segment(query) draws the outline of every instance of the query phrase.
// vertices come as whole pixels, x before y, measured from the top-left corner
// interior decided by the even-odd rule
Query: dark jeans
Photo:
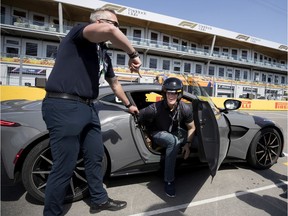
[[[166,151],[165,152],[165,160],[164,177],[164,181],[166,182],[170,182],[174,181],[175,176],[175,167],[177,155],[179,151],[179,146],[180,148],[181,144],[185,143],[187,139],[187,133],[185,130],[181,130],[181,131],[173,133],[171,133],[164,131],[160,131],[152,133],[152,139],[153,143],[160,146],[165,147]]]
[[[86,177],[88,184],[91,198],[91,202],[98,204],[105,202],[108,198],[107,192],[103,186],[102,161],[104,154],[104,149],[101,132],[101,127],[97,111],[93,105],[88,105],[81,102],[64,99],[48,98],[43,100],[42,110],[43,118],[49,131],[50,139],[50,143],[53,160],[53,164],[51,172],[49,175],[45,192],[45,199],[44,216],[61,215],[63,210],[63,204],[73,171],[75,167],[80,149],[82,151],[84,160]]]

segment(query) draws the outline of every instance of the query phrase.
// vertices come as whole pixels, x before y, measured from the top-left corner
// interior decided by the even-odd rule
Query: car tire
[[[264,129],[259,131],[255,136],[250,145],[247,156],[247,160],[249,164],[253,167],[257,169],[267,169],[269,168],[276,163],[279,157],[281,152],[282,146],[283,145],[279,134],[275,129],[271,128],[266,128]]]
[[[30,151],[25,160],[23,165],[22,172],[22,181],[25,188],[30,195],[37,200],[44,203],[46,183],[47,183],[48,176],[51,170],[52,165],[52,161],[51,150],[49,144],[49,139],[43,141],[38,144]],[[82,156],[80,155],[77,161],[77,164],[72,177],[70,186],[65,197],[65,202],[72,202],[80,200],[89,195],[88,186],[85,174],[84,164]],[[105,152],[103,162],[103,173],[105,174],[107,170],[107,156]]]

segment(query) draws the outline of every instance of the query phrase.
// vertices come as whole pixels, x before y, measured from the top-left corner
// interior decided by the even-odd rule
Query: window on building
[[[32,56],[37,56],[38,50],[38,44],[36,43],[30,42],[26,42],[26,44],[25,55]]]
[[[244,80],[248,80],[250,78],[248,76],[249,74],[247,70],[244,70],[243,73],[243,78]]]
[[[27,12],[25,11],[20,10],[16,9],[14,9],[13,12],[13,22],[18,22],[22,23],[27,22]]]
[[[233,60],[234,59],[238,59],[238,50],[234,49],[232,49],[231,53],[232,55]]]
[[[182,41],[182,46],[187,47],[188,45],[187,41]]]
[[[52,58],[56,58],[57,51],[58,47],[57,45],[47,45],[46,48],[46,56],[44,57]]]
[[[19,55],[20,53],[20,39],[6,38],[5,37],[5,42],[4,47],[5,45],[4,51],[5,49],[6,55],[9,57],[14,57]]]
[[[196,50],[197,49],[197,45],[193,43],[191,43],[191,48],[192,50]]]
[[[127,36],[127,29],[125,28],[119,28],[123,34]]]
[[[15,57],[19,55],[19,48],[13,47],[6,47],[6,53],[7,57]]]
[[[141,30],[137,29],[134,29],[133,32],[133,40],[136,41],[141,41],[141,32],[142,34]]]
[[[179,61],[173,61],[173,68],[174,72],[180,72],[181,66],[181,62]]]
[[[124,54],[119,54],[119,52],[116,56],[116,64],[119,65],[127,65],[125,63],[126,55]]]
[[[258,54],[256,53],[254,53],[254,62],[257,62],[258,60]]]
[[[45,17],[43,16],[34,14],[33,17],[33,24],[36,25],[40,26],[44,26],[45,22]]]
[[[218,47],[214,47],[213,50],[213,54],[218,55],[219,55],[220,51],[220,48]]]
[[[172,46],[176,48],[178,51],[179,47],[179,40],[177,38],[173,38],[172,43],[174,44]]]
[[[59,26],[59,20],[55,18],[53,18],[52,20],[51,18],[51,23],[55,25]]]
[[[241,71],[239,69],[235,69],[235,78],[236,80],[240,80],[241,78]]]
[[[162,69],[165,70],[170,70],[170,60],[163,60],[163,62]]]
[[[281,76],[281,84],[286,84],[286,80],[285,76]]]
[[[268,83],[272,83],[273,79],[272,81],[272,75],[268,75],[267,83],[268,81]]]
[[[274,84],[279,84],[279,76],[275,75],[274,78]]]
[[[150,58],[149,63],[149,68],[153,69],[157,69],[157,59],[155,58]]]
[[[7,39],[6,40],[6,44],[9,45],[15,45],[19,46],[20,44],[19,40]]]
[[[209,53],[209,46],[204,45],[206,46],[204,46],[204,51],[205,53]]]
[[[263,55],[259,55],[259,61],[262,62],[263,62]]]
[[[154,32],[151,32],[150,37],[151,37],[151,41],[149,41],[153,44],[157,44],[158,38],[158,34]]]
[[[202,66],[203,65],[197,64],[195,66],[195,73],[198,74],[202,74]]]
[[[224,77],[225,75],[225,68],[223,67],[219,67],[218,70],[218,76],[220,77]]]
[[[187,51],[188,46],[188,42],[186,41],[182,41],[182,49],[180,50],[185,51]]]
[[[170,40],[170,38],[169,37],[164,35],[163,38],[163,45],[168,46],[169,46]]]
[[[185,62],[184,65],[184,72],[189,73],[191,73],[191,63]]]
[[[230,68],[228,68],[226,72],[226,77],[230,79],[234,78],[233,77],[233,70]]]
[[[266,74],[264,72],[262,75],[262,79],[261,80],[262,82],[266,82]]]
[[[247,61],[248,57],[248,51],[246,50],[242,50],[241,54],[241,58],[244,59],[246,59]]]
[[[224,56],[228,56],[229,54],[229,49],[227,48],[223,48],[222,51],[222,55]]]
[[[1,6],[1,23],[5,24],[5,21],[6,9],[5,7]]]
[[[260,73],[256,72],[254,74],[254,81],[259,82],[260,79],[259,74]]]
[[[209,68],[208,75],[213,76],[215,75],[215,66],[209,66]]]

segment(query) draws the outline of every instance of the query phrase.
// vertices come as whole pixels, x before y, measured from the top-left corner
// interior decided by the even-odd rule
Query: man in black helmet
[[[165,191],[168,197],[175,197],[175,191],[174,174],[176,159],[180,146],[183,145],[182,149],[182,153],[185,159],[189,158],[191,143],[194,135],[195,129],[192,110],[190,106],[182,101],[181,100],[183,93],[183,86],[182,81],[177,78],[172,77],[165,80],[162,87],[162,92],[163,100],[156,102],[141,110],[139,114],[139,122],[146,126],[152,140],[153,146],[157,145],[165,148],[165,167],[164,171]]]

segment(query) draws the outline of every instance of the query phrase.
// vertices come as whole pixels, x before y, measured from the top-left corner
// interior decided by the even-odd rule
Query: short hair
[[[94,22],[100,19],[105,19],[109,18],[105,12],[109,12],[116,15],[115,11],[111,9],[105,8],[99,8],[97,9],[96,9],[91,13],[90,18],[90,22]]]

